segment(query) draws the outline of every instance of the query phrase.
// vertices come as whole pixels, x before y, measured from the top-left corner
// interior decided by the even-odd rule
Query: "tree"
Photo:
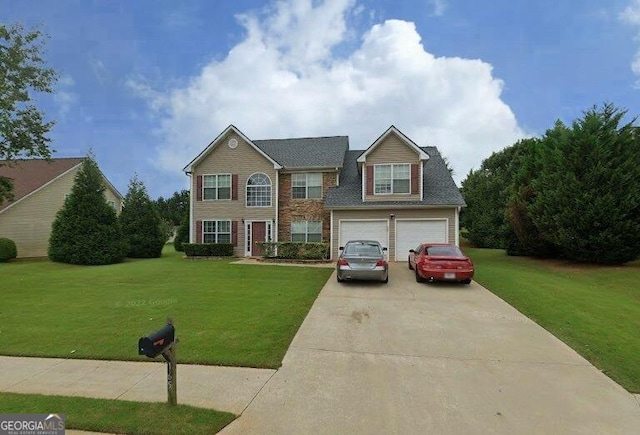
[[[120,221],[124,236],[128,242],[129,249],[127,255],[128,257],[137,258],[156,258],[161,256],[163,247],[167,240],[162,228],[162,221],[158,212],[148,195],[144,183],[135,176],[130,181],[128,191],[124,199],[123,210],[120,216]]]
[[[475,246],[489,248],[505,248],[511,231],[506,215],[507,202],[511,194],[514,177],[522,157],[533,144],[534,139],[524,139],[507,148],[493,154],[482,162],[480,169],[470,172],[467,177],[462,183],[461,191],[468,206],[461,217],[461,226],[467,230],[467,237]]]
[[[102,175],[96,163],[92,157],[86,157],[74,180],[74,185],[62,208],[57,214],[52,226],[52,230],[49,242],[48,254],[51,261],[84,265],[95,265],[110,264],[122,261],[127,254],[127,243],[123,236],[116,212],[107,202],[104,194],[105,188]]]
[[[543,142],[540,171],[531,183],[533,194],[527,213],[538,230],[550,244],[556,247],[564,258],[577,261],[617,264],[635,260],[640,253],[640,162],[640,138],[632,122],[621,124],[626,112],[606,103],[600,110],[596,106],[585,112],[583,118],[574,121],[570,129],[559,123],[542,138]]]
[[[176,236],[174,240],[174,247],[176,251],[180,252],[184,252],[183,245],[185,243],[189,243],[190,231],[190,217],[188,213],[184,218],[179,227],[176,233]]]
[[[157,199],[155,203],[161,217],[165,220],[169,222],[174,226],[179,226],[184,221],[184,217],[189,214],[190,196],[188,190],[182,190],[173,193],[172,197],[165,199],[161,196]]]
[[[47,135],[54,123],[53,121],[45,122],[43,114],[32,102],[31,93],[51,93],[53,85],[57,79],[57,73],[52,69],[47,67],[42,57],[44,36],[37,28],[25,31],[21,25],[16,24],[9,26],[0,23],[0,159],[9,161],[22,157],[39,157],[48,158],[52,155],[49,146],[50,139]],[[5,199],[11,199],[12,183],[7,179],[0,176],[0,203]]]

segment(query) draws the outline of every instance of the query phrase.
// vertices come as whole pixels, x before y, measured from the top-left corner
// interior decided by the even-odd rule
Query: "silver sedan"
[[[370,240],[353,240],[347,242],[343,247],[339,247],[341,252],[336,265],[337,277],[337,281],[341,282],[345,280],[377,280],[388,283],[388,263],[383,252],[387,250],[381,246],[379,242]]]

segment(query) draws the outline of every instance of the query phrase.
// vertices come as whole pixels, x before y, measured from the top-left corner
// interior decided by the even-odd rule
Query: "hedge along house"
[[[28,159],[11,161],[0,161],[0,175],[10,179],[13,184],[13,201],[0,202],[0,236],[12,239],[17,245],[18,257],[40,257],[47,256],[48,244],[52,225],[57,213],[62,207],[74,184],[75,177],[81,166],[84,158],[57,158],[49,160],[37,159]],[[122,196],[103,174],[106,201],[119,213],[122,208]]]
[[[465,203],[436,147],[419,147],[397,129],[392,126],[365,150],[350,150],[347,136],[261,140],[252,141],[231,124],[183,169],[191,178],[191,215],[190,242],[233,243],[236,256],[258,256],[260,252],[257,243],[265,241],[325,241],[330,243],[332,259],[337,256],[339,247],[351,239],[375,239],[388,248],[389,258],[396,261],[405,259],[409,250],[423,240],[459,243],[459,212]]]

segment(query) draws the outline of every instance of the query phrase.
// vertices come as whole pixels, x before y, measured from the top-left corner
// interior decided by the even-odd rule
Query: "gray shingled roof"
[[[349,141],[347,136],[335,136],[331,137],[305,138],[258,140],[252,140],[254,144],[270,157],[284,167],[284,169],[307,168],[342,168],[345,154],[349,146]]]
[[[340,177],[340,186],[329,188],[325,200],[325,206],[329,208],[340,207],[361,207],[382,206],[386,207],[395,206],[430,205],[443,205],[466,206],[464,200],[445,163],[436,147],[421,147],[430,157],[424,164],[423,190],[424,196],[423,201],[379,201],[362,203],[362,183],[356,159],[362,154],[362,150],[349,151],[345,154],[344,165]]]

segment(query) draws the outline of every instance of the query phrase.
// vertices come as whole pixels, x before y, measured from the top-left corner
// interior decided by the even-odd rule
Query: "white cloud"
[[[161,138],[156,160],[159,167],[177,172],[205,147],[219,132],[232,123],[253,139],[323,135],[349,135],[352,149],[364,149],[393,123],[419,145],[436,145],[449,160],[459,180],[464,178],[471,167],[478,167],[482,159],[524,136],[511,110],[501,99],[503,83],[492,75],[492,66],[480,60],[451,57],[436,57],[425,50],[414,23],[392,19],[375,25],[359,36],[360,42],[356,49],[338,58],[331,53],[348,39],[353,31],[348,22],[357,9],[352,0],[326,0],[322,2],[307,0],[282,1],[276,2],[266,15],[244,15],[239,20],[246,30],[246,37],[231,50],[223,60],[209,63],[184,86],[159,94],[133,82],[129,85],[148,100],[161,118]]]
[[[58,108],[58,113],[59,117],[64,118],[69,111],[72,105],[77,101],[77,97],[75,93],[70,90],[75,86],[75,82],[71,76],[67,75],[62,75],[57,82],[58,86],[53,96],[55,102]]]
[[[640,88],[640,0],[632,0],[632,1],[619,16],[620,20],[635,27],[637,32],[635,39],[639,44],[639,46],[631,62],[631,70],[638,78],[635,84],[636,88]]]
[[[445,0],[430,0],[431,5],[433,6],[433,10],[432,15],[435,16],[442,16],[446,10],[447,4]]]

